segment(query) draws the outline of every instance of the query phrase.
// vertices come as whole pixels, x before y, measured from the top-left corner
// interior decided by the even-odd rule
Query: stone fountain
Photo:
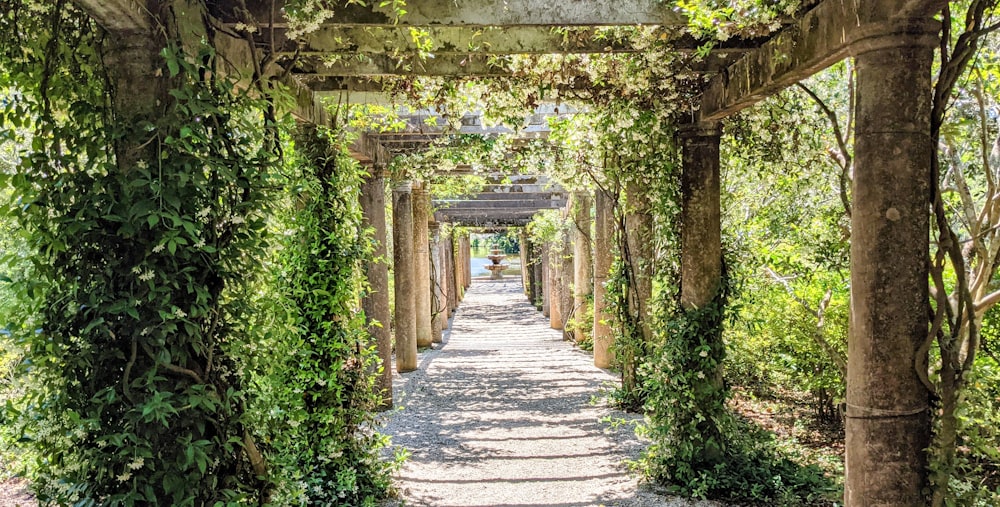
[[[501,261],[507,256],[501,253],[501,251],[498,245],[495,244],[491,246],[490,255],[486,256],[492,263],[483,267],[491,272],[490,280],[498,280],[503,279],[502,272],[509,267],[507,264],[502,264]]]

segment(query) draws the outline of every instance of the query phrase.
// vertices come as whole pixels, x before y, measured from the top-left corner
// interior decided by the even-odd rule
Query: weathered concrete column
[[[526,264],[525,266],[527,299],[532,306],[535,306],[538,296],[537,280],[535,270],[535,265],[537,261],[535,254],[536,247],[526,233],[522,233],[522,243],[525,254]]]
[[[463,261],[462,265],[463,283],[464,288],[467,289],[471,286],[471,245],[469,232],[462,235],[462,249]]]
[[[412,191],[413,209],[414,255],[413,259],[414,271],[414,297],[416,340],[418,348],[429,347],[433,343],[431,329],[431,292],[428,224],[430,207],[430,199],[429,192],[422,182],[415,182]]]
[[[593,341],[594,365],[600,368],[610,368],[613,359],[611,349],[613,342],[613,334],[609,324],[614,317],[609,313],[606,301],[606,291],[605,286],[612,264],[612,236],[614,228],[614,219],[613,198],[602,189],[598,188],[595,195],[594,260],[593,265],[594,293],[594,312]]]
[[[530,298],[529,293],[530,281],[528,267],[528,241],[526,232],[522,229],[519,233],[518,250],[522,283],[522,287],[524,294]]]
[[[549,247],[549,255],[546,261],[549,266],[548,273],[549,277],[548,286],[550,290],[549,300],[550,320],[550,328],[559,330],[563,329],[561,295],[561,278],[560,270],[562,262],[560,258],[561,247],[559,243],[556,243]]]
[[[445,273],[447,288],[447,292],[449,315],[450,318],[458,307],[457,272],[455,257],[455,236],[453,230],[449,230],[448,234],[444,241],[446,269]]]
[[[547,244],[542,244],[538,261],[540,265],[541,273],[541,284],[540,284],[542,295],[542,312],[544,317],[550,317],[550,299],[552,290],[550,282],[550,265],[549,261],[550,251],[550,246]]]
[[[634,287],[629,292],[627,300],[630,314],[639,316],[640,330],[646,344],[652,341],[652,331],[648,311],[649,301],[652,297],[654,252],[653,219],[651,201],[644,188],[635,182],[628,182],[626,186],[626,239],[629,255]]]
[[[432,343],[442,343],[442,331],[447,325],[444,293],[442,289],[442,272],[440,230],[440,224],[436,222],[431,222],[428,227],[430,243],[430,249],[431,271],[430,275],[431,285],[431,310],[432,314],[431,325]]]
[[[573,206],[574,242],[574,318],[578,318],[585,306],[589,297],[593,291],[593,268],[591,236],[591,220],[590,211],[592,204],[592,197],[587,192],[574,192]],[[577,342],[583,341],[585,337],[584,330],[577,326],[574,335]]]
[[[930,443],[930,397],[915,371],[915,352],[928,336],[929,187],[932,146],[929,133],[932,102],[931,66],[938,27],[929,20],[911,22],[912,35],[897,35],[874,43],[880,48],[857,54],[857,116],[851,238],[851,317],[848,346],[845,506],[924,506],[922,490],[926,484],[926,459],[924,451]]]
[[[465,292],[469,287],[472,282],[472,274],[469,270],[469,264],[471,260],[469,256],[469,250],[470,246],[468,233],[464,233],[458,239],[458,252],[461,263],[458,267],[458,273],[459,279],[462,285],[461,291],[459,291],[459,296],[465,300]]]
[[[364,228],[373,230],[372,240],[374,245],[373,253],[365,262],[364,267],[370,290],[362,297],[362,307],[366,317],[369,333],[375,340],[382,368],[376,388],[382,392],[382,408],[391,408],[393,404],[392,383],[392,339],[390,327],[390,318],[388,267],[385,260],[387,253],[386,241],[387,237],[385,205],[385,179],[382,167],[372,166],[369,170],[369,175],[362,181],[360,203],[362,210],[362,224]]]
[[[541,310],[543,294],[543,278],[541,246],[532,241],[530,250],[531,260],[532,285],[534,292],[534,296],[532,303],[537,310]]]
[[[408,180],[397,184],[393,190],[393,254],[395,309],[394,324],[396,355],[396,369],[401,373],[416,370],[418,366],[415,317],[413,246],[413,233],[412,184]]]
[[[574,302],[573,288],[575,275],[575,263],[573,259],[573,239],[575,226],[568,219],[572,208],[573,198],[571,194],[567,207],[562,210],[564,223],[563,235],[565,239],[561,244],[558,258],[560,278],[559,283],[560,287],[559,291],[560,297],[559,303],[562,319],[563,339],[568,341],[575,340],[574,334],[566,329],[567,321],[573,316]]]
[[[682,220],[681,243],[681,305],[686,309],[700,308],[711,302],[720,289],[722,268],[721,227],[720,163],[719,154],[720,131],[718,122],[685,126],[678,133],[682,150]]]

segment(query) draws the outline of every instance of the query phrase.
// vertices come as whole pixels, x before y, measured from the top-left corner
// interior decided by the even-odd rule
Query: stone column
[[[469,234],[462,234],[458,239],[458,256],[462,263],[458,265],[458,276],[459,280],[462,285],[462,289],[459,293],[462,299],[465,299],[465,291],[469,288],[471,275],[469,271]]]
[[[522,229],[519,234],[519,256],[523,293],[530,298],[529,293],[530,283],[528,267],[528,241],[526,232]]]
[[[537,310],[541,310],[543,294],[542,281],[543,281],[542,270],[542,263],[541,246],[533,242],[531,242],[531,257],[532,285],[534,291],[534,295],[532,300],[532,304]]]
[[[540,282],[542,301],[542,312],[544,317],[550,318],[551,314],[550,309],[550,299],[552,291],[550,281],[550,269],[549,256],[550,248],[548,244],[541,245],[540,254],[538,261],[540,265],[541,273],[541,284]]]
[[[612,264],[612,236],[614,229],[614,204],[612,196],[599,187],[595,194],[594,249],[593,276],[594,282],[594,309],[593,342],[594,364],[599,368],[610,368],[613,359],[611,349],[613,342],[613,334],[609,324],[613,318],[608,309],[605,286]]]
[[[562,243],[558,260],[560,264],[559,270],[560,274],[560,313],[562,317],[563,339],[568,341],[575,340],[575,334],[566,330],[566,323],[574,315],[574,294],[573,290],[575,279],[575,263],[573,255],[573,246],[575,225],[569,220],[573,199],[570,195],[570,201],[563,211],[564,223],[563,227],[564,239]]]
[[[652,339],[652,331],[648,314],[648,304],[652,296],[654,251],[653,250],[653,215],[650,206],[650,199],[643,187],[635,182],[628,182],[626,186],[626,239],[629,255],[634,287],[629,291],[627,303],[631,314],[639,316],[640,331],[647,345]]]
[[[433,343],[431,329],[431,296],[429,242],[428,226],[430,202],[428,190],[422,182],[415,182],[412,191],[413,210],[414,254],[413,260],[414,270],[414,296],[416,339],[418,348],[429,347]]]
[[[585,307],[588,297],[593,293],[593,265],[591,245],[591,222],[590,211],[592,203],[592,197],[587,192],[575,192],[574,196],[572,213],[575,226],[574,235],[574,317],[578,318]],[[575,333],[575,340],[579,342],[583,341],[585,336],[584,330],[577,326]]]
[[[396,355],[396,369],[401,373],[416,370],[418,366],[415,317],[413,246],[413,233],[412,182],[405,181],[397,184],[393,190],[393,253],[395,308],[394,324]]]
[[[368,176],[362,181],[360,203],[362,210],[362,224],[364,228],[372,230],[373,252],[365,261],[364,266],[370,290],[362,297],[362,307],[366,317],[369,333],[375,341],[382,368],[376,388],[383,393],[381,408],[391,408],[393,404],[392,385],[392,343],[390,317],[388,267],[385,260],[387,255],[386,238],[387,240],[385,202],[385,180],[382,166],[372,166]]]
[[[910,34],[879,38],[867,47],[872,49],[857,55],[857,116],[851,238],[851,318],[848,343],[845,506],[912,506],[925,504],[926,458],[924,450],[930,443],[930,396],[915,372],[915,355],[928,333],[929,190],[931,153],[930,114],[932,103],[932,60],[938,27],[928,19],[909,21]]]
[[[447,326],[444,293],[442,289],[442,274],[440,228],[440,224],[436,222],[430,222],[429,228],[431,271],[430,275],[431,285],[431,310],[432,314],[431,325],[431,335],[433,343],[442,343],[442,330]]]
[[[719,145],[720,132],[718,123],[685,126],[678,133],[682,149],[682,220],[681,243],[681,305],[686,309],[700,308],[711,302],[720,289],[722,262],[721,239],[721,214]]]
[[[547,262],[549,266],[548,273],[549,277],[548,286],[550,290],[549,298],[549,306],[550,328],[560,330],[564,327],[563,326],[561,308],[561,285],[560,274],[561,262],[560,255],[561,247],[557,245],[555,248],[549,247],[549,256]]]
[[[522,234],[522,239],[523,249],[525,253],[526,265],[525,270],[527,287],[527,297],[529,302],[532,306],[536,305],[538,295],[535,271],[535,265],[537,261],[535,254],[535,246],[527,234]]]
[[[462,266],[463,270],[463,280],[465,289],[468,289],[471,285],[471,245],[469,232],[462,235],[462,244],[463,262]]]
[[[447,288],[447,292],[449,316],[453,315],[458,306],[457,273],[455,258],[455,236],[452,229],[445,239],[444,245],[445,249],[445,260],[447,265],[445,273]]]

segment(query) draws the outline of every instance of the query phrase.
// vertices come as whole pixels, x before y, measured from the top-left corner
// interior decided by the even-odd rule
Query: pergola
[[[927,335],[928,268],[931,66],[940,28],[933,16],[947,3],[937,0],[822,0],[767,38],[731,40],[716,46],[707,59],[680,59],[678,72],[705,77],[699,108],[684,117],[678,138],[682,151],[682,304],[692,308],[706,305],[716,293],[721,277],[719,152],[720,120],[851,55],[857,59],[856,167],[853,192],[851,263],[852,311],[847,388],[847,454],[846,505],[920,506],[925,473],[924,450],[929,442],[930,398],[914,370],[916,351]],[[701,43],[687,35],[672,35],[687,22],[668,3],[657,0],[419,0],[407,5],[408,13],[398,21],[378,7],[344,6],[317,31],[295,40],[289,36],[280,1],[242,1],[219,0],[204,11],[195,3],[176,2],[173,9],[198,21],[207,15],[221,26],[250,22],[257,25],[253,51],[247,42],[222,32],[214,33],[214,44],[236,73],[252,73],[258,51],[275,51],[264,74],[283,75],[298,97],[294,113],[301,121],[324,125],[331,120],[319,103],[325,95],[371,92],[367,77],[401,74],[447,76],[504,75],[504,67],[486,64],[490,55],[635,51],[628,47],[593,39],[593,27],[647,25],[662,27],[680,52],[691,54]],[[429,204],[425,188],[397,182],[393,194],[398,332],[426,340],[406,325],[424,326],[430,312],[413,301],[411,281],[428,277],[412,270],[427,269],[427,231]],[[136,65],[120,71],[121,85],[145,93],[135,78],[155,80],[141,59],[156,59],[157,48],[150,48],[153,4],[126,0],[74,0],[121,41],[119,65]],[[565,205],[565,194],[551,188],[531,187],[518,193],[511,191],[485,192],[466,200],[437,203],[436,220],[483,225],[522,225],[534,210]],[[359,161],[380,169],[398,152],[418,149],[438,134],[414,123],[414,129],[391,135],[364,135],[351,150]],[[376,169],[362,188],[366,218],[385,236],[384,174]],[[435,59],[421,60],[405,50],[404,66],[389,54],[409,44],[409,27],[429,30]],[[365,302],[369,314],[388,320],[387,277],[383,268],[370,271],[372,287],[387,299]],[[553,32],[552,27],[572,27],[568,34]]]

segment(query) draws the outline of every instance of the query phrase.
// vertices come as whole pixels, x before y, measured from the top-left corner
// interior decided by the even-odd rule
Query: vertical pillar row
[[[594,297],[593,348],[595,366],[602,368],[609,368],[612,363],[612,355],[613,335],[609,325],[613,317],[608,310],[605,285],[611,268],[612,236],[614,225],[613,199],[604,189],[598,188],[595,194],[594,254],[593,271],[594,287],[593,291]]]
[[[393,190],[393,255],[395,310],[394,323],[396,367],[400,373],[416,370],[418,366],[415,317],[414,285],[412,183],[407,180],[397,184]]]
[[[387,248],[386,244],[387,234],[385,206],[385,180],[383,167],[373,165],[362,183],[361,192],[362,223],[364,228],[373,230],[372,242],[375,249],[365,262],[365,271],[369,286],[369,290],[362,299],[362,307],[366,316],[368,331],[375,341],[382,369],[377,382],[377,388],[382,394],[382,408],[391,408],[393,404],[392,381],[392,343],[390,318],[388,266],[386,262]]]
[[[431,296],[429,242],[429,231],[428,227],[430,202],[428,190],[423,182],[415,182],[412,191],[413,213],[413,234],[414,254],[413,258],[414,272],[414,296],[416,341],[418,348],[427,347],[432,345],[431,320]]]
[[[593,265],[591,245],[591,223],[590,210],[592,206],[592,198],[587,192],[575,192],[573,201],[574,245],[574,318],[580,324],[580,317],[586,306],[587,301],[593,290]],[[574,338],[578,343],[583,341],[585,337],[585,330],[579,325],[575,327]]]
[[[913,365],[927,362],[916,360],[916,352],[927,335],[930,167],[933,146],[930,136],[932,97],[932,62],[938,27],[929,19],[911,20],[912,33],[883,37],[876,48],[857,55],[857,120],[855,138],[855,172],[852,190],[851,239],[851,318],[848,341],[845,505],[852,507],[871,505],[890,506],[923,505],[926,474],[926,449],[930,442],[930,398]]]

